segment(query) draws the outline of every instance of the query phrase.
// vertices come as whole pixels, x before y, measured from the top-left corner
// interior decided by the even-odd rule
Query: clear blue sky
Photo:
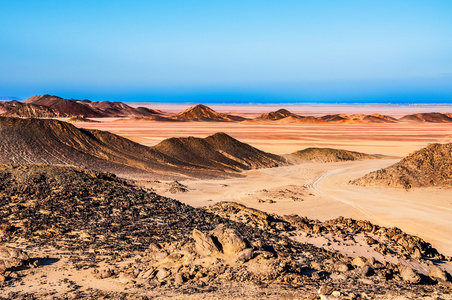
[[[245,102],[409,102],[452,103],[452,0],[407,1],[400,0],[384,1],[343,0],[319,1],[285,0],[275,1],[150,1],[83,0],[75,1],[0,1],[0,96],[14,96],[25,98],[37,94],[47,93],[82,99],[134,101]]]

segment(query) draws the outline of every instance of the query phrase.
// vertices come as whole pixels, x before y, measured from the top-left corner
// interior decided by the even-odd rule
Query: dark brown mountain
[[[401,121],[418,122],[439,123],[451,123],[452,121],[452,117],[451,117],[446,114],[438,113],[435,112],[431,113],[423,113],[407,115],[403,117],[400,119]]]
[[[340,149],[322,148],[308,148],[283,156],[292,163],[299,163],[308,161],[317,162],[331,162],[350,161],[368,159],[372,159],[379,158],[380,156],[345,150]]]
[[[337,122],[347,120],[347,117],[344,115],[334,114],[336,115],[326,115],[319,118],[321,120],[323,120],[329,122]]]
[[[353,184],[369,186],[400,188],[409,189],[419,187],[452,187],[452,143],[447,144],[431,144],[424,148],[411,154],[392,166],[368,174],[363,177],[352,182]]]
[[[379,113],[374,113],[376,114],[369,115],[365,115],[363,119],[362,120],[366,122],[375,123],[395,123],[399,121],[397,119],[390,116],[378,114]]]
[[[199,104],[186,110],[178,114],[171,117],[178,120],[187,121],[219,121],[226,122],[239,121],[243,121],[247,119],[239,116],[230,115],[217,112],[206,106],[201,104]]]
[[[192,163],[210,169],[218,169],[226,171],[234,171],[247,170],[257,168],[263,168],[274,167],[286,164],[285,159],[279,156],[261,151],[247,144],[242,143],[235,139],[224,133],[217,133],[204,139],[192,137],[184,138],[172,138],[165,140],[152,148],[175,159]]]
[[[161,112],[143,107],[134,108],[124,103],[120,102],[105,101],[97,102],[88,102],[90,101],[84,103],[89,106],[97,109],[101,111],[105,114],[109,116],[115,116],[119,117],[130,116],[148,116],[157,115],[161,114]]]
[[[47,107],[53,110],[58,116],[63,117],[81,116],[92,117],[104,117],[107,115],[98,109],[89,106],[89,101],[84,102],[71,99],[65,99],[57,96],[45,95],[39,95],[31,97],[24,101],[24,103],[38,105]]]
[[[296,119],[301,119],[302,117],[291,112],[285,109],[280,109],[278,110],[273,112],[265,113],[258,117],[257,118],[257,119],[270,120],[278,120],[283,119],[289,117]]]
[[[65,99],[57,96],[45,95],[40,95],[31,97],[22,103],[27,104],[38,105],[42,107],[46,107],[55,113],[55,117],[84,117],[119,117],[142,116],[151,116],[161,114],[161,112],[143,107],[134,108],[121,102],[105,101],[97,102],[92,102],[88,100],[83,100]],[[48,117],[49,114],[44,112],[40,115],[40,111],[36,109],[31,112],[29,108],[27,111],[18,110],[11,113],[12,116],[27,117]]]
[[[105,131],[79,129],[69,123],[48,119],[28,119],[0,117],[0,163],[39,163],[77,166],[115,173],[121,176],[140,176],[166,178],[180,177],[181,174],[195,177],[230,176],[236,174],[242,170],[265,167],[271,167],[285,163],[283,159],[278,156],[266,153],[232,138],[225,134],[217,134],[205,139],[189,138],[174,138],[166,140],[153,147],[144,146]]]

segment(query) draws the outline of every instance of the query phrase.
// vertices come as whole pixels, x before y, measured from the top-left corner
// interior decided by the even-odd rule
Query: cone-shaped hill
[[[283,119],[289,117],[297,119],[301,119],[302,117],[291,112],[285,109],[280,109],[278,110],[273,112],[265,113],[256,118],[258,119],[267,120],[278,120]]]
[[[195,177],[228,176],[239,171],[262,167],[271,167],[285,163],[281,157],[263,152],[246,144],[240,142],[224,134],[218,134],[205,139],[189,138],[174,138],[166,140],[153,147],[147,147],[133,142],[125,138],[104,131],[79,129],[69,123],[48,119],[27,119],[4,117],[0,117],[0,163],[38,163],[80,166],[102,171],[112,172],[121,176],[142,176],[164,178],[176,178],[182,175]]]
[[[452,123],[452,117],[448,116],[448,114],[436,113],[418,113],[420,114],[415,114],[407,115],[403,117],[400,119],[401,121],[418,122],[439,123]]]
[[[447,144],[432,144],[407,156],[399,162],[387,168],[370,173],[352,182],[353,184],[360,185],[385,187],[402,188],[406,189],[420,187],[452,187],[452,143]]]
[[[169,138],[152,148],[175,159],[189,162],[209,168],[213,168],[227,170],[247,170],[257,168],[274,167],[286,164],[285,159],[277,155],[264,152],[249,145],[241,142],[224,133],[217,133],[204,139],[192,137],[184,138]]]
[[[339,149],[323,148],[306,148],[306,149],[295,152],[284,156],[289,162],[294,163],[300,163],[308,161],[315,162],[323,162],[321,163],[331,162],[350,161],[368,159],[373,159],[381,157],[377,155],[373,155],[357,152]]]
[[[184,121],[221,121],[225,122],[238,121],[243,121],[247,119],[239,116],[230,115],[217,112],[207,106],[199,104],[186,110],[176,115],[172,116],[172,118]]]

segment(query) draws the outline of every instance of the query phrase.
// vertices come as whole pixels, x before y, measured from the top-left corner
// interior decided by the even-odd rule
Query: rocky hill
[[[400,119],[401,121],[418,122],[439,123],[451,123],[452,121],[452,117],[451,117],[446,114],[438,113],[418,113],[420,114],[415,114],[407,115],[403,117]]]
[[[190,108],[178,114],[171,117],[171,118],[183,121],[219,121],[226,122],[239,121],[243,121],[247,119],[239,116],[230,115],[217,112],[206,106],[201,104],[199,104]]]
[[[257,168],[264,168],[280,166],[286,164],[285,159],[279,156],[261,151],[247,144],[240,142],[224,133],[217,133],[204,139],[192,137],[184,138],[172,138],[165,140],[152,148],[158,151],[165,154],[175,159],[192,163],[200,166],[228,171],[232,171],[247,170]]]
[[[452,187],[452,143],[447,144],[431,144],[425,148],[415,152],[406,157],[399,162],[387,168],[370,173],[359,179],[353,181],[352,183],[358,185],[386,187],[407,189],[421,187]]]
[[[83,100],[65,99],[57,96],[47,95],[38,95],[29,98],[23,102],[19,102],[15,108],[7,111],[9,116],[42,118],[53,117],[118,117],[141,116],[149,116],[162,114],[161,112],[143,107],[134,108],[121,102],[104,101],[98,102],[94,102],[87,100]]]
[[[299,163],[308,161],[315,162],[323,162],[321,163],[329,162],[352,161],[357,160],[370,159],[374,159],[380,157],[377,155],[373,155],[351,151],[344,150],[340,149],[322,148],[308,148],[284,156],[289,162],[294,163]]]
[[[328,122],[339,123],[395,123],[399,121],[397,119],[389,116],[376,113],[371,115],[361,114],[351,114],[353,115],[341,114],[327,115],[320,117],[320,119]]]
[[[25,104],[31,104],[35,105],[44,106],[51,109],[61,117],[81,116],[92,117],[102,117],[107,116],[98,109],[91,107],[84,102],[71,99],[65,99],[57,96],[45,95],[39,95],[31,97],[24,101]],[[37,115],[33,117],[42,117]]]
[[[426,256],[441,260],[442,256],[427,246],[422,246],[423,241],[403,234],[400,230],[383,230],[369,222],[344,219],[324,224],[296,216],[280,217],[241,206],[226,204],[206,210],[185,205],[175,200],[163,197],[126,183],[110,174],[69,167],[9,164],[0,166],[0,227],[2,241],[10,246],[0,248],[1,296],[18,299],[65,298],[89,299],[98,298],[108,299],[193,298],[255,298],[264,295],[273,298],[291,298],[301,295],[314,299],[340,296],[347,299],[382,299],[389,294],[418,298],[448,291],[448,273],[433,265],[428,276],[419,274],[409,266],[359,256],[349,257],[297,241],[296,237],[303,231],[317,235],[330,232],[338,237],[349,236],[348,244],[360,233],[388,236],[419,246]],[[395,243],[388,245],[388,251],[400,249]],[[240,221],[240,217],[246,217],[250,226]]]
[[[278,110],[273,112],[265,113],[258,117],[257,118],[257,119],[270,120],[278,120],[283,119],[287,117],[291,117],[297,119],[303,118],[302,117],[291,112],[285,109],[280,109]]]
[[[175,138],[166,140],[153,147],[144,146],[105,131],[79,129],[69,123],[48,119],[28,119],[0,117],[0,162],[7,163],[39,163],[80,166],[102,171],[112,172],[121,176],[149,176],[160,179],[184,176],[198,177],[231,176],[243,170],[264,167],[271,167],[283,164],[284,160],[278,156],[266,153],[223,134],[217,134],[206,139],[188,138]]]

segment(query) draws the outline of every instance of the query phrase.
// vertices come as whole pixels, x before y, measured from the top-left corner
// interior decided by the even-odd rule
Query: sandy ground
[[[329,124],[323,125],[285,124],[276,122],[258,123],[189,122],[174,123],[170,122],[136,121],[119,121],[115,119],[100,119],[102,123],[74,123],[75,126],[84,128],[105,130],[120,135],[147,146],[152,146],[167,138],[174,137],[183,137],[194,136],[203,138],[217,132],[224,132],[241,141],[265,151],[277,154],[286,154],[310,147],[326,147],[337,148],[368,153],[377,153],[402,157],[431,143],[438,142],[443,143],[452,142],[452,124],[413,124],[409,123],[389,124]]]
[[[341,216],[368,220],[379,225],[389,227],[398,227],[408,233],[422,237],[445,255],[452,255],[452,218],[452,203],[450,190],[437,189],[418,189],[409,191],[394,189],[370,188],[350,185],[348,182],[370,172],[393,164],[398,160],[370,160],[366,161],[333,163],[312,163],[296,166],[258,170],[246,172],[246,178],[203,181],[182,181],[188,188],[189,192],[174,194],[168,193],[166,183],[153,184],[158,193],[171,197],[193,206],[206,206],[221,201],[233,201],[268,212],[281,215],[290,214],[296,214],[323,221]]]
[[[236,201],[269,212],[280,214],[296,214],[322,220],[334,218],[340,216],[366,219],[383,226],[396,226],[409,233],[418,235],[431,243],[446,255],[452,255],[452,199],[450,190],[434,189],[418,189],[409,191],[351,186],[347,182],[375,170],[386,167],[398,161],[393,159],[356,162],[317,164],[312,163],[298,166],[250,171],[245,173],[247,177],[224,180],[202,181],[183,181],[189,188],[189,193],[169,194],[166,182],[152,184],[158,192],[195,206],[209,205],[219,201]],[[154,145],[166,138],[192,136],[203,137],[222,131],[242,141],[265,151],[280,154],[289,153],[309,147],[330,147],[370,153],[377,153],[397,157],[402,157],[433,142],[445,143],[452,142],[452,124],[415,124],[409,123],[387,124],[328,124],[324,125],[288,124],[275,122],[259,123],[224,123],[188,122],[178,123],[156,122],[126,122],[113,119],[100,119],[102,123],[74,123],[78,127],[107,130],[148,146]],[[444,112],[452,111],[451,107],[398,107],[304,106],[285,107],[296,113],[307,115],[323,115],[329,113],[382,113],[397,117],[410,113],[439,111]],[[214,106],[212,108],[222,112],[229,112],[247,116],[252,116],[281,108],[277,106]],[[178,112],[191,105],[151,105],[149,107],[171,112]]]

